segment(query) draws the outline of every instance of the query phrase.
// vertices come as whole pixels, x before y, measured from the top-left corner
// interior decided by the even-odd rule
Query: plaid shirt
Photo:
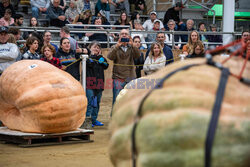
[[[44,61],[45,61],[59,68],[60,69],[62,69],[62,66],[59,59],[55,57],[54,57],[50,60],[46,59],[48,58],[43,57],[43,58],[40,59]]]

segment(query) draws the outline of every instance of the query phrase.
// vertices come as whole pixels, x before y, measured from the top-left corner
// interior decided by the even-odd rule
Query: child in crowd
[[[41,51],[43,55],[44,56],[40,59],[47,62],[59,68],[60,69],[62,68],[60,60],[58,58],[54,57],[56,53],[55,47],[50,44],[46,44],[48,45],[44,45],[41,50]]]
[[[102,92],[104,89],[104,80],[105,82],[104,75],[104,70],[106,70],[107,69],[109,65],[107,61],[101,54],[101,46],[100,44],[96,42],[92,42],[88,47],[92,53],[87,61],[87,69],[86,74],[87,78],[86,83],[87,81],[86,95],[88,100],[87,111],[86,116],[91,116],[92,122],[92,127],[97,126],[102,126],[105,125],[97,120],[97,119],[100,106],[101,96],[102,98]]]
[[[38,45],[39,41],[36,37],[33,36],[29,37],[26,41],[26,45],[28,49],[21,57],[21,60],[26,59],[40,59],[40,55],[36,52],[38,48]]]

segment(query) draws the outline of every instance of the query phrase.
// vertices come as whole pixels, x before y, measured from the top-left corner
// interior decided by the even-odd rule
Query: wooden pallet
[[[83,143],[92,142],[94,141],[90,139],[90,135],[94,134],[93,130],[84,129],[80,129],[80,128],[74,131],[67,132],[63,133],[43,134],[37,133],[26,133],[18,131],[11,130],[6,127],[0,127],[0,140],[4,142],[5,143],[14,143],[21,147],[34,147],[38,146],[59,145],[64,144]]]

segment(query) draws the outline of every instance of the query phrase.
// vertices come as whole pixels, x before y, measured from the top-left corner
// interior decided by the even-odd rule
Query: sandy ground
[[[109,159],[108,149],[109,139],[110,137],[108,129],[108,124],[110,119],[109,115],[110,115],[112,99],[110,96],[104,96],[101,105],[101,109],[99,113],[99,120],[103,122],[106,125],[102,127],[94,127],[94,135],[92,135],[92,139],[94,139],[94,142],[90,143],[69,144],[65,145],[45,146],[40,147],[22,148],[14,144],[0,144],[0,167],[51,167],[49,166],[58,167],[113,167]]]

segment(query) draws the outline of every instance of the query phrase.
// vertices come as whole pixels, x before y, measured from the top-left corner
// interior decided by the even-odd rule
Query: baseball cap
[[[8,27],[2,26],[0,28],[0,33],[3,32],[9,33],[8,32]]]
[[[160,20],[159,19],[155,19],[154,22],[154,23],[159,22],[160,24]]]
[[[151,14],[149,15],[153,14],[157,15],[158,14],[154,11],[153,11],[149,13]]]

